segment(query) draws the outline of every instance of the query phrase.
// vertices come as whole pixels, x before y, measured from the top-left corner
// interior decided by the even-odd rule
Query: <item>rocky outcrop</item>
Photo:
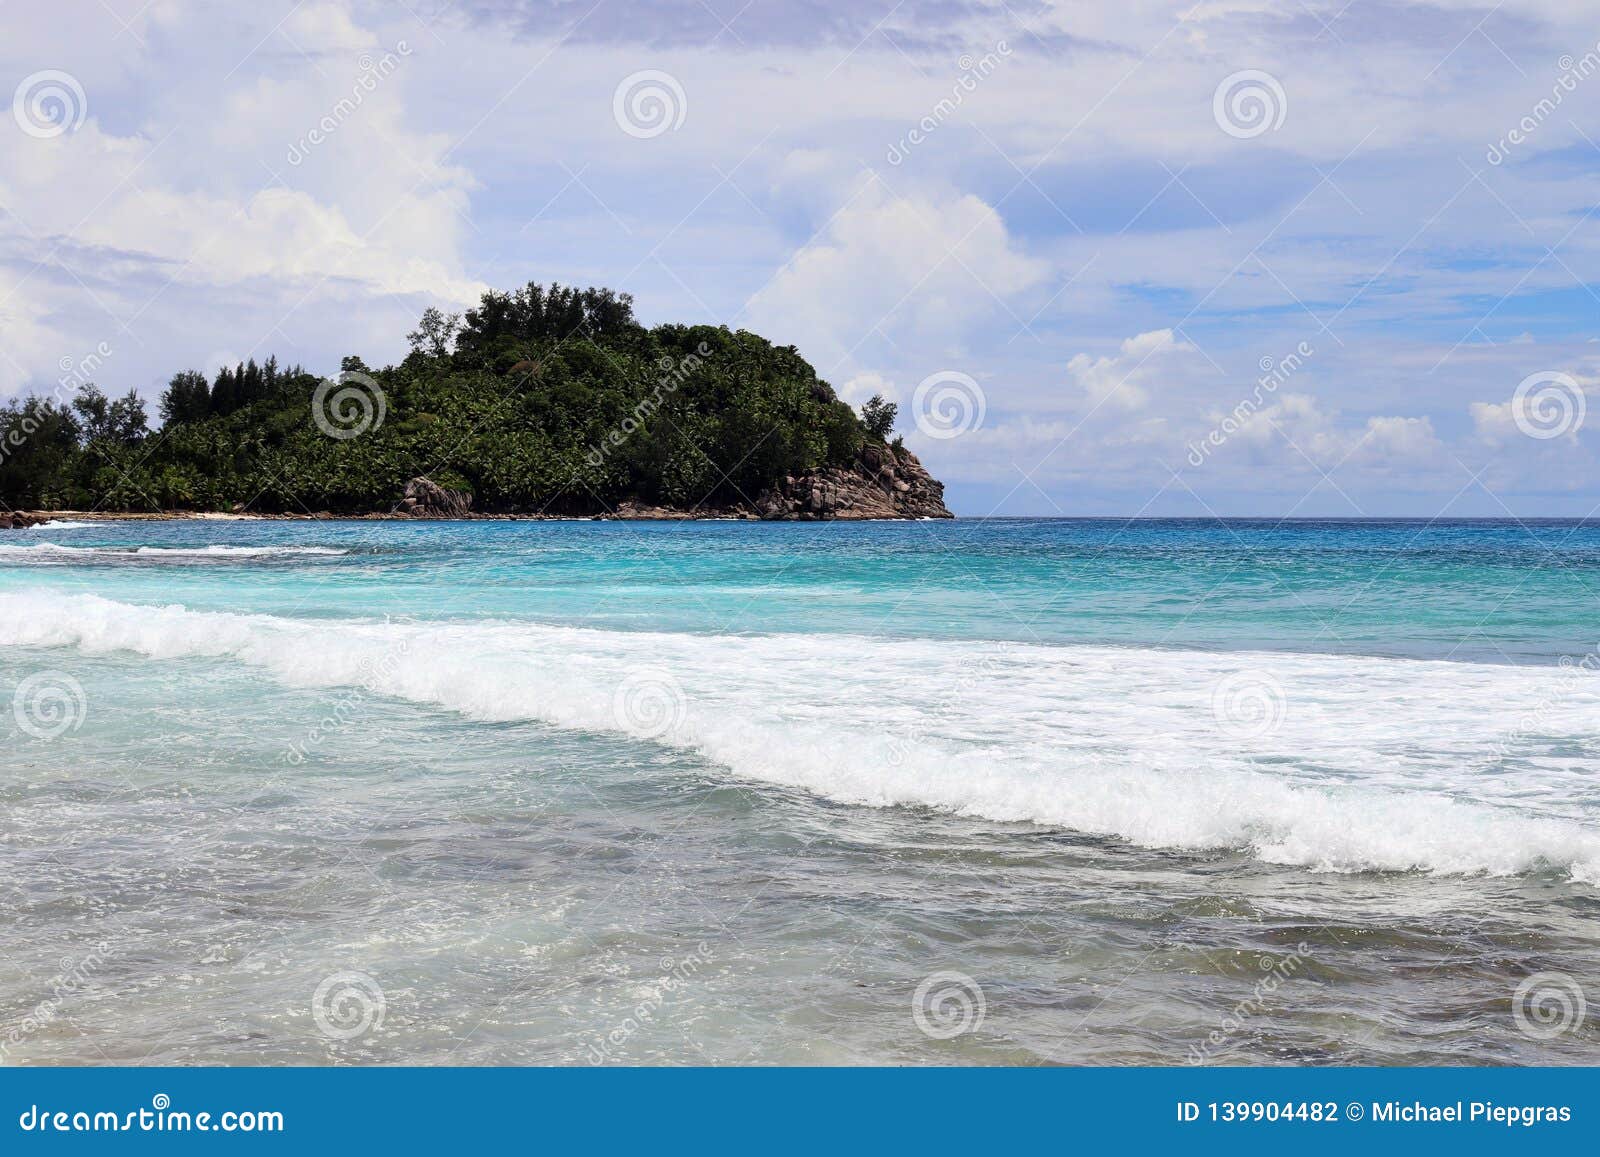
[[[755,501],[758,517],[769,520],[894,519],[953,518],[943,501],[943,484],[932,478],[913,453],[881,444],[866,445],[849,468],[828,467],[783,479],[778,485],[761,493]]]
[[[389,512],[246,512],[238,506],[231,515],[188,511],[151,512],[81,511],[0,511],[0,530],[31,526],[62,518],[148,520],[175,518],[260,519],[529,519],[582,517],[631,520],[752,519],[821,521],[833,520],[952,518],[943,501],[943,484],[932,478],[912,452],[878,444],[866,446],[849,466],[824,468],[786,477],[760,493],[754,502],[698,504],[690,508],[667,507],[634,499],[624,500],[611,510],[557,507],[533,512],[499,511],[473,513],[471,493],[442,486],[424,475],[407,481],[401,501]]]
[[[419,476],[412,479],[405,486],[403,499],[396,509],[396,513],[418,518],[470,518],[471,496],[467,492],[447,489],[438,485],[428,478]]]

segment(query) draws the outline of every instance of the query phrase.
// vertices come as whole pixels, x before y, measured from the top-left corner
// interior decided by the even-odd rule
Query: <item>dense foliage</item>
[[[399,365],[371,371],[357,358],[346,358],[335,382],[273,360],[224,369],[211,380],[193,370],[175,374],[160,401],[161,428],[149,430],[143,402],[133,393],[113,401],[86,384],[69,400],[32,396],[0,408],[0,498],[11,508],[152,510],[163,509],[366,512],[392,509],[408,479],[424,473],[441,484],[471,491],[475,509],[487,511],[602,511],[626,499],[680,506],[720,505],[751,497],[783,475],[850,461],[865,441],[888,435],[879,410],[870,431],[792,347],[777,347],[751,333],[710,326],[640,326],[627,295],[532,284],[514,293],[490,293],[462,317],[429,310],[409,338],[412,351]]]

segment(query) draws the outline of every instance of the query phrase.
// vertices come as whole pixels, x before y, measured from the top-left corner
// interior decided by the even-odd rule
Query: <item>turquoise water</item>
[[[1599,959],[1600,809],[1593,786],[1600,753],[1600,526],[1570,523],[1022,521],[892,524],[243,522],[63,523],[0,539],[0,691],[10,698],[0,889],[0,1044],[8,1063],[1190,1063],[1595,1063],[1600,1036],[1580,1008]]]

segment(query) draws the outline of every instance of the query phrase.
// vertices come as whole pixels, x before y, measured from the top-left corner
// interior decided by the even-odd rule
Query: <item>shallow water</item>
[[[1592,786],[1600,754],[1600,527],[1563,523],[1006,522],[950,524],[300,523],[103,523],[15,532],[0,542],[0,691],[13,698],[0,799],[0,1044],[7,1063],[1553,1063],[1600,1062],[1600,1031],[1580,1005],[1600,974],[1600,806]]]

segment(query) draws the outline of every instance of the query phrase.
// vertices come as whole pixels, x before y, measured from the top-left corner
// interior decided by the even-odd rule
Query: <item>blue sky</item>
[[[1589,387],[1600,383],[1595,249],[1600,239],[1600,27],[1566,0],[1463,2],[964,3],[959,0],[708,0],[272,2],[229,7],[173,0],[11,3],[1,6],[0,82],[16,95],[0,149],[0,393],[45,392],[88,358],[102,387],[156,396],[171,371],[272,354],[326,372],[346,353],[388,362],[424,307],[463,308],[485,289],[537,281],[608,285],[633,294],[642,319],[727,323],[797,345],[846,398],[895,397],[905,433],[963,514],[1583,516],[1600,504]]]

